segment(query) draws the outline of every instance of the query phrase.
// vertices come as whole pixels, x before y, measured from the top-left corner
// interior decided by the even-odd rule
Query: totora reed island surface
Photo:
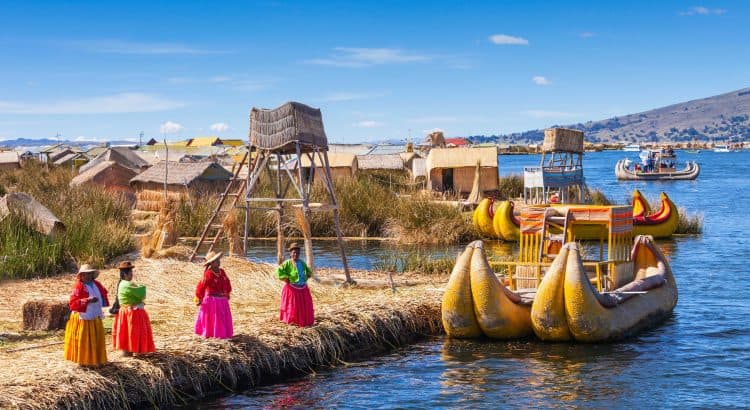
[[[98,368],[84,368],[63,359],[63,331],[45,332],[23,332],[21,306],[28,301],[66,301],[75,279],[72,273],[35,281],[7,280],[0,288],[0,389],[0,408],[123,408],[179,406],[222,391],[234,391],[275,382],[384,352],[427,336],[441,334],[440,299],[442,292],[434,283],[444,283],[446,278],[424,275],[396,274],[391,278],[383,272],[353,271],[358,286],[340,287],[344,275],[335,270],[322,269],[310,284],[316,309],[316,324],[308,329],[287,325],[279,321],[279,300],[283,283],[274,277],[274,266],[226,256],[221,263],[234,285],[230,303],[234,319],[235,336],[227,340],[204,339],[192,334],[197,309],[193,302],[193,292],[203,270],[201,265],[173,259],[135,259],[135,281],[147,285],[146,309],[151,317],[157,352],[128,358],[112,350],[111,335],[107,334],[108,364]],[[118,278],[118,269],[103,269],[98,279],[110,292],[112,303]],[[104,322],[108,332],[112,322],[109,316]]]

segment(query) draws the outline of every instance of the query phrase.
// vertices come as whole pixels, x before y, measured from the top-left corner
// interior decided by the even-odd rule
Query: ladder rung
[[[548,221],[553,223],[562,224],[565,222],[566,218],[567,217],[561,216],[548,216],[547,219]]]
[[[212,224],[211,223],[210,228],[215,229],[223,229],[223,225],[221,224]]]
[[[546,239],[550,240],[551,241],[564,241],[565,237],[565,235],[563,234],[550,234]]]

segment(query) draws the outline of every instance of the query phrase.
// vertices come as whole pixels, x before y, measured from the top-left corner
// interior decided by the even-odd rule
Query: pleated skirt
[[[314,325],[314,310],[313,303],[310,291],[306,285],[302,288],[294,287],[288,283],[282,288],[280,315],[280,320],[286,323],[297,325],[303,327]]]
[[[224,339],[233,337],[233,328],[232,317],[228,299],[225,297],[216,297],[207,295],[203,299],[199,308],[195,326],[195,334],[209,338],[217,338]]]
[[[135,353],[147,353],[154,352],[155,348],[152,330],[149,317],[146,311],[140,308],[136,309],[122,306],[119,312],[114,319],[112,333],[114,349]]]
[[[101,318],[86,320],[81,319],[78,312],[72,312],[70,317],[66,325],[64,347],[64,355],[66,360],[69,360],[84,366],[95,366],[107,363],[105,340],[105,334]]]

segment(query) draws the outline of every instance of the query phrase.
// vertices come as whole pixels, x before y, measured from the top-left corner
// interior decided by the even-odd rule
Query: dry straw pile
[[[204,340],[191,334],[197,309],[191,300],[194,288],[202,273],[202,266],[172,259],[140,259],[135,261],[135,280],[148,286],[147,308],[152,320],[158,352],[132,358],[124,358],[109,350],[110,364],[97,369],[84,369],[62,359],[62,332],[35,334],[0,347],[0,392],[0,407],[43,408],[54,407],[113,408],[180,405],[221,390],[236,390],[281,380],[286,377],[303,374],[321,366],[332,366],[388,350],[421,337],[441,333],[439,292],[427,279],[416,275],[393,277],[398,290],[392,293],[387,274],[372,272],[355,272],[356,279],[367,286],[345,288],[329,285],[340,272],[323,270],[320,274],[320,282],[310,282],[316,307],[316,325],[305,329],[286,325],[277,320],[282,283],[273,276],[273,266],[231,258],[222,258],[223,267],[232,280],[233,290],[231,301],[236,336],[229,340]],[[73,275],[40,280],[5,282],[0,291],[0,333],[15,333],[21,329],[20,307],[25,300],[66,297],[73,283]],[[112,292],[117,282],[117,269],[109,269],[101,273],[99,280]]]

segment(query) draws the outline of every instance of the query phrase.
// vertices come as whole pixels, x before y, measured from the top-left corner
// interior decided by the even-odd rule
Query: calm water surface
[[[589,186],[603,190],[608,197],[622,203],[628,199],[633,188],[637,188],[650,198],[656,198],[660,191],[666,191],[679,207],[704,215],[704,234],[697,237],[681,237],[659,243],[669,258],[678,283],[679,301],[672,318],[657,328],[621,343],[590,345],[522,342],[460,341],[435,338],[372,360],[326,371],[288,383],[264,387],[199,405],[205,408],[329,408],[417,408],[578,407],[611,408],[655,407],[678,408],[750,407],[750,267],[748,204],[750,200],[750,152],[689,154],[678,152],[680,161],[696,159],[702,166],[701,174],[696,181],[657,182],[616,182],[613,170],[616,161],[629,153],[634,160],[637,153],[605,152],[585,155],[584,170]],[[358,268],[371,268],[374,260],[392,250],[383,244],[350,245],[351,264]],[[500,156],[500,175],[521,173],[523,166],[538,165],[539,156]],[[341,266],[332,246],[325,246],[316,254],[318,266]],[[267,254],[257,249],[255,257],[274,260],[273,243],[269,243]],[[458,248],[440,251],[454,254]]]

